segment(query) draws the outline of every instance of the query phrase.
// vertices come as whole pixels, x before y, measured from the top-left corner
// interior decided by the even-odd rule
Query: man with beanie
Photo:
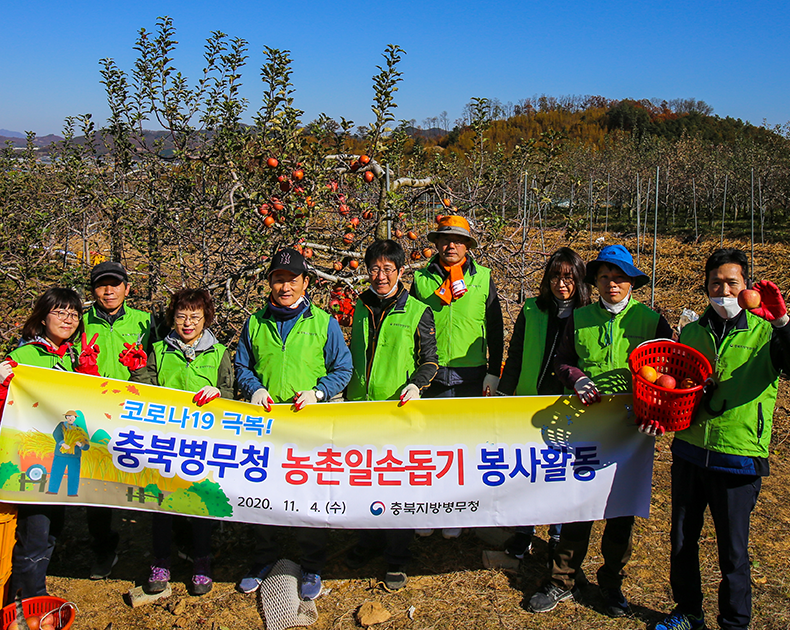
[[[274,403],[293,403],[298,412],[308,404],[330,401],[344,390],[352,375],[352,359],[338,322],[324,311],[311,303],[306,293],[310,280],[305,259],[298,251],[286,247],[274,255],[267,276],[271,291],[265,306],[250,317],[243,328],[235,359],[236,381],[241,394],[253,404],[262,405],[268,412]],[[326,545],[328,530],[324,528],[297,528],[296,535],[301,551],[302,578],[299,595],[304,599],[315,599],[321,592],[321,572],[326,559]],[[258,543],[252,568],[239,583],[239,589],[247,594],[257,590],[277,559],[276,526],[256,526]]]
[[[131,372],[145,365],[148,353],[151,348],[154,326],[151,314],[129,307],[126,303],[130,288],[127,271],[119,262],[107,261],[92,267],[90,278],[94,303],[84,316],[86,338],[91,339],[97,334],[96,344],[100,350],[96,358],[99,376],[122,380],[130,380]],[[89,531],[92,537],[92,546],[95,556],[90,575],[91,579],[107,578],[118,559],[116,551],[120,536],[112,529],[112,510],[108,508],[87,506],[86,510]]]

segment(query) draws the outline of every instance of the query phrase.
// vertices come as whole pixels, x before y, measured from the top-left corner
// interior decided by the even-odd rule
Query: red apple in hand
[[[670,375],[666,374],[661,374],[663,375],[659,376],[655,383],[657,385],[669,389],[676,389],[676,379]]]
[[[750,310],[758,308],[761,303],[761,296],[758,291],[750,289],[745,289],[740,292],[737,297],[739,306],[744,309]]]

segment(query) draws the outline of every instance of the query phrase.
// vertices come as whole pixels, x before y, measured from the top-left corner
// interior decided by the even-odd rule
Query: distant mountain
[[[27,143],[25,136],[8,136],[7,133],[15,133],[4,130],[0,130],[0,146],[4,146],[6,142],[10,142],[15,147],[25,147]],[[44,149],[45,148],[49,148],[52,144],[63,140],[63,138],[54,134],[50,134],[45,136],[37,136],[33,142],[34,146]]]
[[[24,138],[25,134],[16,131],[12,131],[4,129],[0,129],[0,136],[8,138]]]

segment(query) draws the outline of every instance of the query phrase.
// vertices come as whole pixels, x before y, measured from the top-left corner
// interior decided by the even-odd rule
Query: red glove
[[[217,398],[222,394],[218,388],[211,386],[205,386],[194,395],[193,402],[200,407]]]
[[[131,371],[137,370],[143,367],[147,364],[147,356],[141,344],[136,343],[132,344],[128,343],[124,343],[124,349],[119,355],[119,362]]]
[[[18,366],[18,363],[12,359],[8,358],[0,364],[0,378],[4,379],[0,382],[0,387],[8,387],[10,383],[14,376],[13,369]]]
[[[775,283],[770,281],[764,280],[755,284],[752,288],[761,294],[761,303],[759,307],[750,311],[754,314],[765,319],[769,322],[782,317],[787,314],[787,308],[781,292]]]
[[[83,331],[81,339],[81,343],[82,351],[78,358],[77,372],[84,374],[99,376],[97,364],[97,356],[101,350],[96,343],[98,336],[97,332],[88,344],[86,335]]]

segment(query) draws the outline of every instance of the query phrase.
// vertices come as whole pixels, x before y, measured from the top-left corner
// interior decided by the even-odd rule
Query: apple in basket
[[[651,383],[655,383],[659,377],[659,375],[655,368],[646,365],[646,366],[641,367],[637,374],[646,380]]]
[[[684,378],[681,382],[678,387],[680,389],[688,389],[696,387],[699,384],[691,378]]]
[[[676,379],[668,374],[663,374],[659,376],[655,383],[657,385],[669,389],[676,389]]]

